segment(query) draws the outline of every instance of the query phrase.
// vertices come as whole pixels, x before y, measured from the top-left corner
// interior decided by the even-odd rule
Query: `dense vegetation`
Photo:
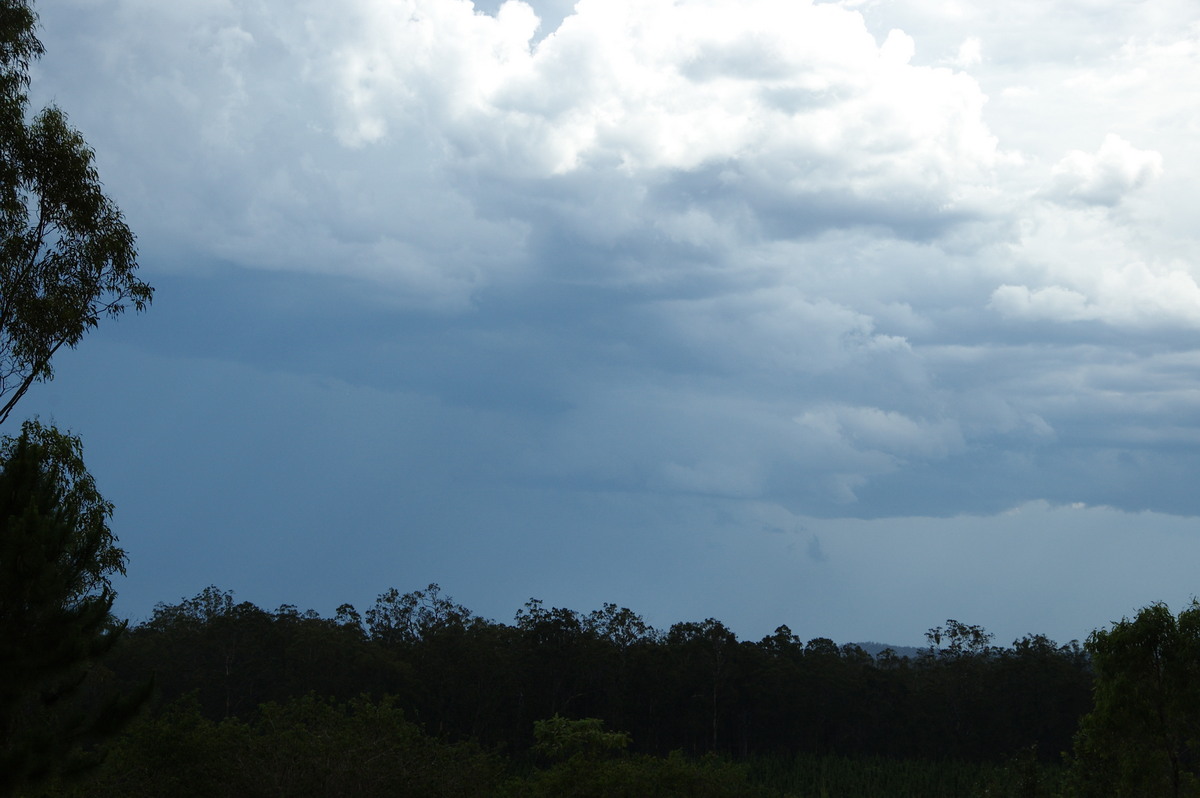
[[[464,795],[516,790],[518,794],[642,794],[648,779],[663,794],[743,795],[761,787],[814,796],[834,785],[907,782],[924,783],[923,795],[955,794],[1021,780],[1008,773],[1018,761],[1044,784],[1091,704],[1092,676],[1084,649],[1031,636],[999,648],[982,629],[953,621],[930,631],[929,646],[914,657],[871,656],[857,646],[797,638],[785,626],[758,642],[742,641],[717,620],[678,623],[664,631],[653,629],[632,611],[610,604],[587,614],[530,601],[509,625],[477,617],[432,586],[412,593],[386,592],[364,614],[345,604],[332,619],[286,606],[269,612],[213,587],[179,604],[159,605],[150,620],[130,630],[106,661],[105,683],[132,689],[154,674],[159,695],[144,720],[116,742],[88,795],[189,795],[230,795],[302,794],[296,783],[324,784],[315,794]],[[567,783],[602,791],[563,793]],[[280,767],[271,787],[256,782]]]
[[[677,749],[696,756],[711,752],[740,757],[804,752],[998,761],[1034,747],[1050,760],[1069,749],[1080,718],[1090,705],[1091,675],[1080,645],[1059,646],[1042,637],[1027,637],[1008,647],[993,646],[983,630],[952,621],[930,633],[930,646],[915,658],[871,657],[858,646],[841,646],[822,638],[802,642],[784,626],[759,642],[741,641],[717,620],[677,623],[664,632],[651,628],[633,611],[610,604],[587,614],[530,601],[509,625],[480,618],[431,587],[405,594],[389,590],[363,615],[345,604],[331,620],[287,606],[268,612],[213,587],[179,604],[158,606],[150,620],[132,630],[107,663],[119,681],[136,684],[155,672],[163,703],[191,693],[205,718],[250,717],[260,705],[314,693],[340,700],[387,696],[430,733],[519,754],[531,747],[534,721],[560,716],[601,718],[608,728],[631,733],[635,751],[661,755]]]

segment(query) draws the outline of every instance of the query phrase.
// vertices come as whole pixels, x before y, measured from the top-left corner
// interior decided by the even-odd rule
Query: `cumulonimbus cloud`
[[[356,369],[368,379],[483,405],[517,381],[496,363],[501,351],[521,365],[521,397],[542,394],[562,415],[540,422],[528,466],[619,485],[754,496],[869,497],[872,481],[1005,448],[1061,445],[1062,404],[1043,395],[1038,370],[1058,374],[1075,362],[1074,352],[1008,346],[1009,337],[1038,336],[1055,320],[1054,335],[1085,336],[1106,324],[1151,335],[1197,322],[1193,232],[1186,218],[1160,238],[1142,233],[1136,213],[1187,206],[1161,200],[1169,187],[1185,200],[1187,102],[1170,107],[1180,124],[1151,125],[1130,94],[1096,111],[1059,59],[1048,72],[1034,62],[1053,42],[1014,53],[1024,31],[942,20],[944,47],[895,18],[885,24],[845,4],[786,0],[583,0],[551,30],[542,30],[533,6],[511,0],[489,15],[465,0],[268,0],[253,4],[119,0],[108,10],[82,0],[63,0],[65,11],[46,10],[50,52],[71,53],[99,77],[35,81],[71,110],[103,158],[102,172],[159,263],[222,261],[250,269],[318,272],[368,290],[401,313],[443,311],[453,365],[416,362],[403,342],[380,348],[387,366]],[[1140,76],[1129,59],[1153,56],[1137,92],[1169,90],[1196,50],[1164,48],[1144,56],[1136,48],[1081,65],[1105,92],[1114,77]],[[1112,106],[1131,116],[1057,134],[1058,124],[1083,107],[1101,117]],[[1094,130],[1120,130],[1094,150]]]
[[[578,170],[613,170],[626,174],[718,168],[728,189],[886,204],[889,198],[943,210],[969,202],[972,186],[987,182],[997,157],[996,141],[980,119],[984,96],[973,79],[953,70],[912,65],[913,40],[898,30],[877,43],[858,14],[830,4],[757,0],[749,4],[616,0],[583,0],[555,31],[534,44],[537,18],[520,0],[506,2],[495,17],[474,13],[471,4],[444,0],[408,0],[404,2],[360,4],[357,35],[322,56],[321,76],[340,100],[338,135],[347,146],[368,147],[401,136],[415,124],[428,125],[442,141],[454,167],[522,178],[548,178]]]

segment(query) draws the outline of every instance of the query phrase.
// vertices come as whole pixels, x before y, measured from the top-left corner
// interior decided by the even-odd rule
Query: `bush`
[[[341,704],[311,696],[263,706],[252,723],[231,718],[217,723],[203,718],[194,699],[177,702],[157,717],[143,720],[112,746],[96,779],[81,788],[79,795],[170,798],[176,796],[228,796],[232,798],[378,796],[393,798],[472,798],[493,792],[501,774],[497,762],[473,744],[452,744],[427,736],[387,699],[379,702],[357,699]]]

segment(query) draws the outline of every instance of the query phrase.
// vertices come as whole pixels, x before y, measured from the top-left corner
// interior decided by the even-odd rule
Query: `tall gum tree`
[[[1092,634],[1085,645],[1095,671],[1094,708],[1082,719],[1077,737],[1073,775],[1073,795],[1084,797],[1200,796],[1200,602],[1195,600],[1176,616],[1165,604],[1157,603],[1141,609],[1133,620],[1126,618]]]
[[[64,346],[73,347],[104,317],[119,316],[129,305],[143,311],[152,299],[153,289],[138,278],[135,238],[114,202],[105,195],[94,162],[94,152],[57,106],[49,106],[30,117],[27,92],[30,62],[44,52],[35,32],[37,18],[27,0],[0,0],[0,425],[34,383],[53,378],[52,357]]]

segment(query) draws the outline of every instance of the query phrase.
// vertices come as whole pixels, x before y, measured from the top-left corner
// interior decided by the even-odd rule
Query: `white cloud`
[[[1200,288],[1193,277],[1182,269],[1154,272],[1146,264],[1136,263],[1123,268],[1104,270],[1095,282],[1095,294],[1092,298],[1076,290],[1057,285],[1034,289],[1023,286],[1005,285],[996,289],[989,304],[992,308],[1007,316],[1065,322],[1093,320],[1121,326],[1141,326],[1182,325],[1200,328]]]
[[[1005,285],[995,289],[989,305],[1003,314],[1026,318],[1043,318],[1058,321],[1075,321],[1098,318],[1095,308],[1089,305],[1088,298],[1081,293],[1059,286],[1053,286],[1032,290],[1025,286]]]
[[[982,41],[977,37],[972,36],[963,40],[952,62],[956,66],[960,68],[967,68],[975,66],[983,62],[983,58]]]
[[[1130,209],[1035,203],[1021,222],[1018,239],[1008,248],[1008,273],[1000,273],[988,303],[992,309],[1012,319],[1037,319],[1065,322],[1089,321],[1140,330],[1194,328],[1200,324],[1200,255],[1194,243],[1154,230],[1161,225],[1160,215],[1142,200],[1129,200]]]
[[[980,118],[985,98],[970,77],[912,63],[914,40],[897,29],[877,43],[858,14],[832,5],[772,0],[741,4],[652,0],[583,0],[555,31],[536,41],[538,19],[528,4],[506,1],[493,18],[463,0],[359,0],[334,7],[319,2],[246,6],[173,3],[171,8],[127,0],[112,15],[84,11],[78,35],[107,59],[105,81],[125,91],[115,106],[96,107],[96,119],[112,131],[103,145],[111,158],[158,167],[131,191],[147,195],[145,213],[169,234],[254,266],[380,270],[383,254],[361,247],[362,237],[405,241],[450,262],[512,247],[509,232],[489,241],[472,212],[472,185],[483,179],[554,203],[590,195],[596,178],[628,181],[630,199],[665,181],[680,190],[679,176],[711,169],[721,175],[720,192],[757,215],[776,219],[826,216],[817,228],[903,218],[949,219],[980,211],[978,200],[997,162],[996,142]],[[451,258],[426,237],[469,247]],[[709,199],[684,189],[683,205],[703,207]],[[772,235],[792,235],[792,228],[771,220]],[[400,282],[411,291],[423,283],[416,275]],[[282,238],[297,245],[270,256]],[[587,178],[572,183],[555,180],[574,172]]]
[[[456,173],[482,173],[508,180],[543,180],[577,171],[617,171],[641,181],[661,181],[660,175],[720,167],[724,189],[761,211],[767,206],[803,215],[797,200],[844,206],[838,215],[891,206],[932,216],[975,211],[973,185],[986,184],[996,160],[996,143],[980,119],[983,97],[973,80],[946,70],[910,66],[914,42],[901,31],[892,31],[880,46],[866,30],[859,15],[829,5],[763,0],[750,4],[620,0],[582,1],[555,32],[533,45],[534,18],[526,5],[506,2],[496,18],[471,13],[470,5],[439,0],[410,0],[404,3],[366,5],[361,11],[368,36],[358,35],[323,55],[322,80],[332,77],[331,95],[340,98],[338,130],[342,140],[355,145],[401,137],[418,124],[442,147]]]
[[[964,442],[956,423],[947,419],[932,421],[911,418],[901,413],[873,407],[843,407],[824,408],[806,413],[795,420],[802,425],[817,426],[841,435],[848,443],[856,448],[883,451],[900,458],[911,456],[926,458],[940,458],[962,450]]]
[[[1049,184],[1042,191],[1044,196],[1061,203],[1110,206],[1118,204],[1128,193],[1141,187],[1162,174],[1162,155],[1155,151],[1138,149],[1119,136],[1109,133],[1097,152],[1093,155],[1075,149],[1054,166]]]

